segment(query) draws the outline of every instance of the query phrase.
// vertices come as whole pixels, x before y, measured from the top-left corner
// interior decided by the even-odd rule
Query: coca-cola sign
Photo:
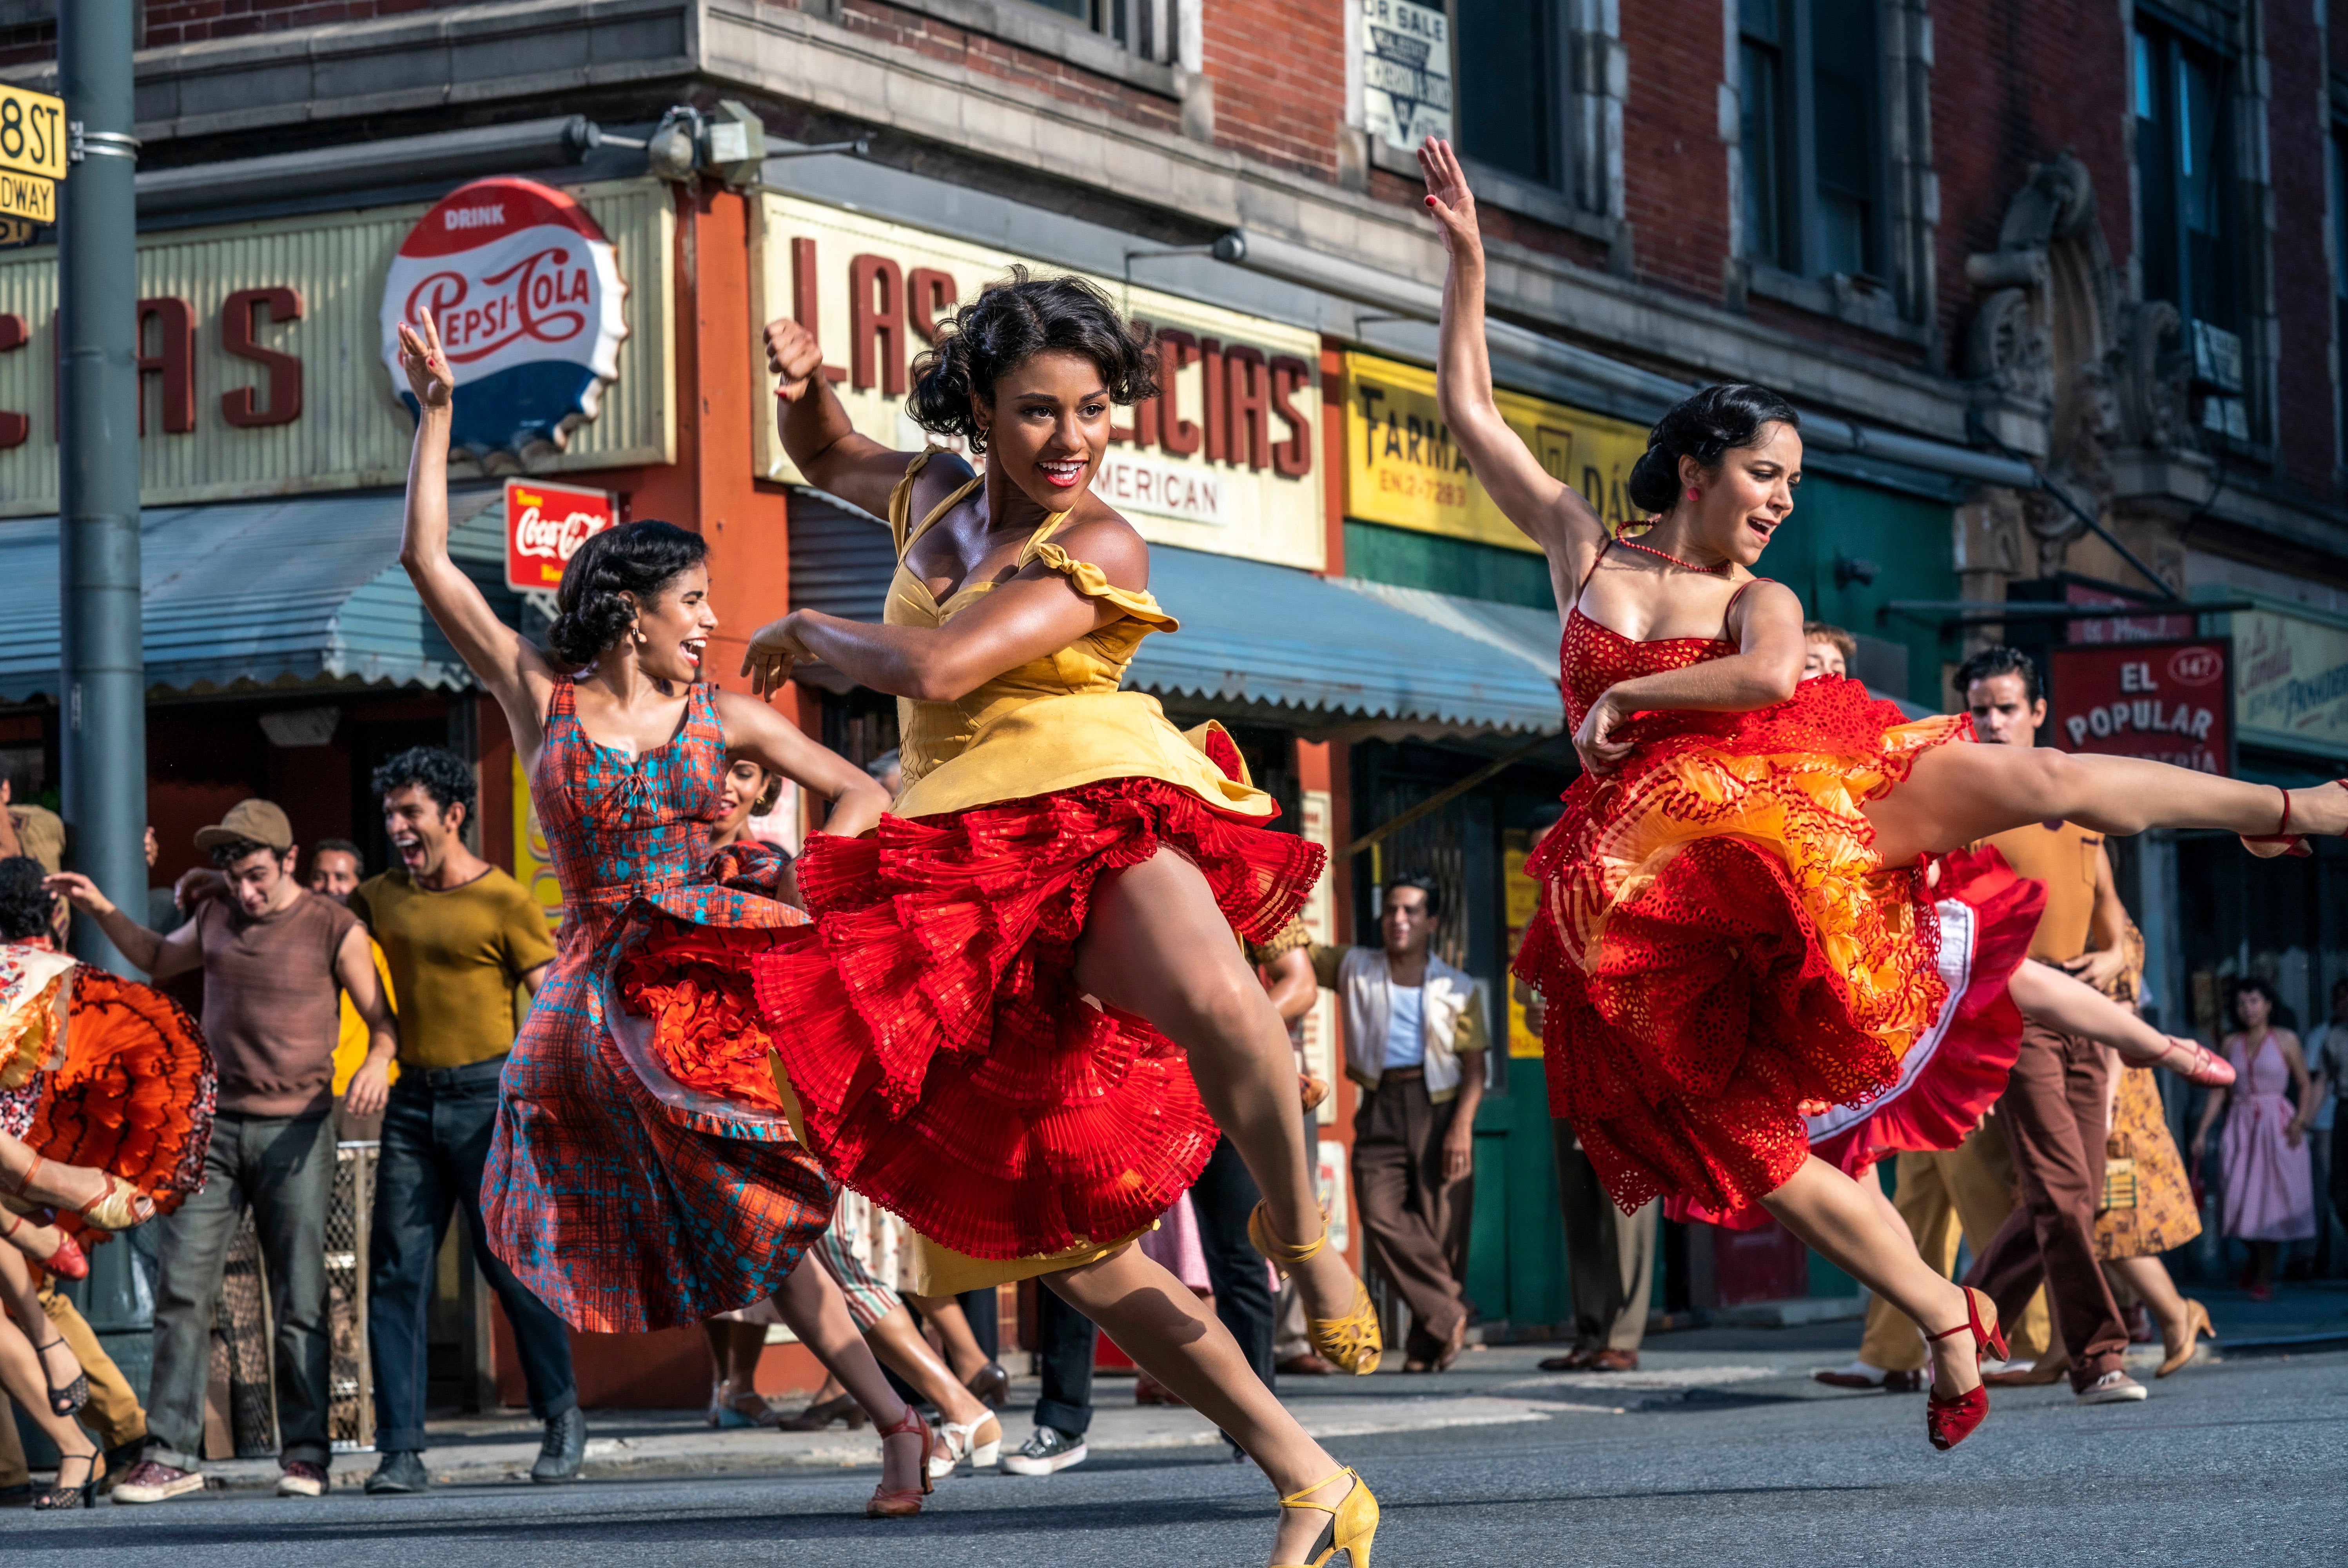
[[[565,565],[588,538],[614,525],[619,517],[614,497],[604,491],[510,479],[505,487],[508,585],[518,591],[553,592],[559,585]]]

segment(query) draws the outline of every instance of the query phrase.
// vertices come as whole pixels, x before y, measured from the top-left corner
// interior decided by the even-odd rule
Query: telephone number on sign
[[[1388,469],[1379,469],[1376,473],[1376,483],[1381,493],[1406,499],[1430,501],[1438,506],[1455,508],[1467,506],[1470,498],[1467,485],[1429,475],[1400,472]]]

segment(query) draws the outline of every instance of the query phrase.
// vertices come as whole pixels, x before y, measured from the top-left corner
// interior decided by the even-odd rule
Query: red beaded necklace
[[[1724,575],[1734,570],[1734,562],[1724,562],[1716,566],[1705,566],[1691,562],[1660,550],[1630,539],[1619,539],[1615,542],[1627,548],[1637,550],[1663,560],[1686,571],[1705,574]]]

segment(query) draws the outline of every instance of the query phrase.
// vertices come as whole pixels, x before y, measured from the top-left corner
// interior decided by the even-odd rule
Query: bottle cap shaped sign
[[[414,416],[417,407],[398,364],[397,323],[417,324],[425,308],[435,317],[456,378],[452,444],[479,455],[561,447],[576,426],[596,417],[603,386],[617,378],[617,348],[627,334],[614,248],[587,211],[569,195],[532,181],[498,176],[461,185],[426,212],[403,242],[389,268],[381,310],[382,354],[396,396]]]

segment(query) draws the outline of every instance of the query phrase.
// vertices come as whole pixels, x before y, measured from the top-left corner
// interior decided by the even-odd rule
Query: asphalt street
[[[1704,1350],[1654,1341],[1642,1373],[1616,1380],[1536,1373],[1534,1346],[1472,1354],[1445,1377],[1310,1386],[1317,1420],[1357,1397],[1516,1405],[1521,1419],[1328,1439],[1378,1490],[1386,1520],[1375,1553],[1377,1564],[1828,1565],[2056,1568],[2070,1564],[2341,1564],[2348,1555],[2348,1352],[2250,1357],[2199,1365],[2159,1384],[2147,1404],[2081,1409],[2063,1387],[1998,1392],[1987,1424],[1954,1453],[1935,1454],[1924,1441],[1921,1396],[1838,1395],[1808,1382],[1807,1370],[1847,1354],[1848,1330],[1711,1335]],[[446,1487],[424,1497],[372,1500],[345,1490],[318,1501],[228,1492],[145,1509],[5,1516],[0,1560],[83,1568],[246,1568],[280,1562],[347,1568],[633,1568],[640,1564],[1034,1565],[1071,1563],[1262,1564],[1272,1501],[1256,1472],[1193,1449],[1102,1456],[1046,1480],[963,1476],[942,1486],[918,1521],[869,1523],[860,1509],[876,1477],[869,1468],[761,1477]]]

